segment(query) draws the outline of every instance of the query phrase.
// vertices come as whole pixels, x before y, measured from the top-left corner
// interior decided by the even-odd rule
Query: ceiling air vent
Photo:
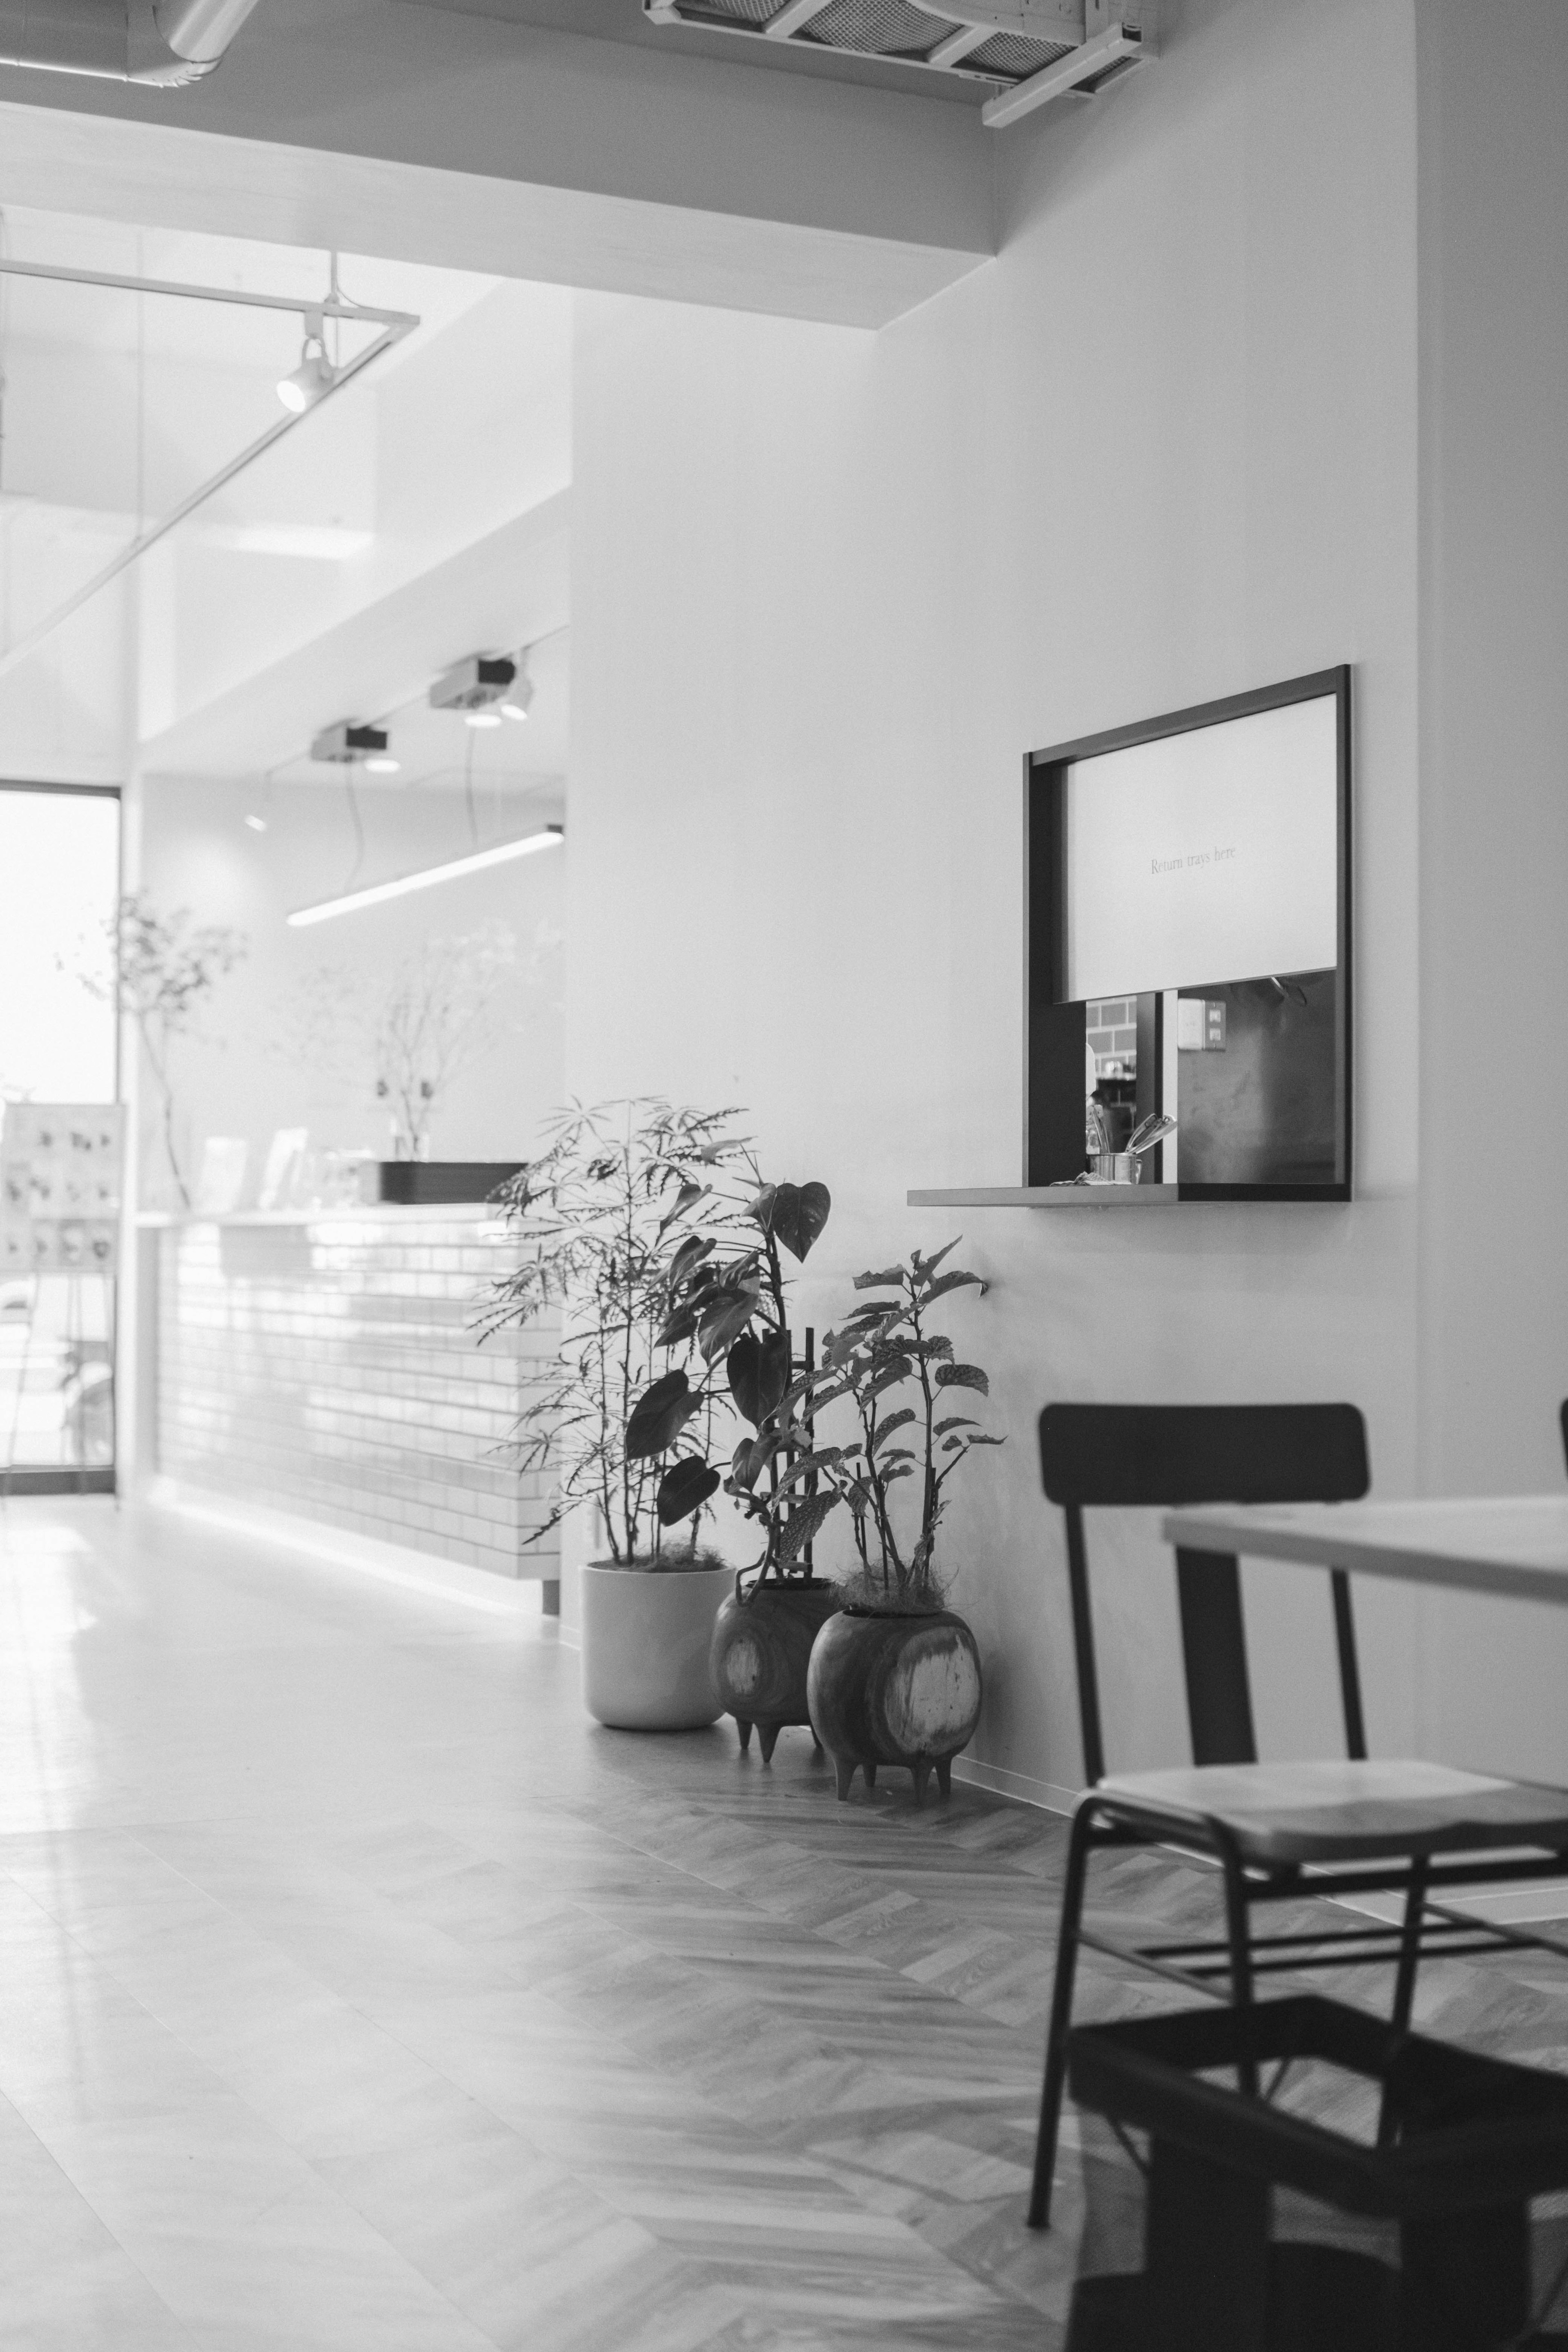
[[[906,64],[989,85],[993,94],[982,110],[988,127],[999,128],[1070,89],[1092,94],[1152,54],[1154,0],[642,0],[646,16],[656,25],[720,30],[809,50]]]

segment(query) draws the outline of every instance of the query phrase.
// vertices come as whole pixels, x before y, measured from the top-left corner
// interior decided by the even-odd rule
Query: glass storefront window
[[[120,802],[112,791],[0,784],[0,1103],[111,1104],[117,1096],[117,1022],[110,992],[113,967],[109,934],[120,888]],[[0,1272],[0,1489],[47,1479],[69,1485],[84,1472],[111,1473],[114,1455],[112,1375],[113,1279],[87,1267],[38,1273]]]

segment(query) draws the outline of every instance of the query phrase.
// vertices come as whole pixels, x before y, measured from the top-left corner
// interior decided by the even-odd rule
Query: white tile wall
[[[184,1483],[505,1574],[559,1575],[555,1537],[524,1549],[524,1538],[548,1516],[545,1484],[515,1469],[512,1444],[521,1397],[552,1370],[557,1333],[553,1322],[479,1340],[474,1320],[483,1286],[511,1261],[516,1245],[494,1222],[455,1209],[449,1216],[332,1213],[288,1223],[200,1223],[169,1228],[161,1235],[157,1436],[160,1471]]]

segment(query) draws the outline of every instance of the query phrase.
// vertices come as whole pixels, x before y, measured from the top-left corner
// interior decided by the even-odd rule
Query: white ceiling
[[[570,295],[479,274],[344,255],[339,282],[351,299],[417,316],[420,327],[183,523],[126,575],[140,616],[130,724],[144,772],[339,782],[333,771],[303,756],[315,732],[342,718],[394,718],[401,771],[389,785],[463,789],[469,768],[488,790],[558,786],[568,762],[565,511],[569,478]],[[155,520],[278,420],[277,379],[299,359],[300,320],[226,304],[0,276],[0,363],[5,378],[5,436],[0,461],[0,637],[12,643],[136,534],[138,514]],[[4,257],[309,299],[327,290],[328,256],[310,249],[9,208],[0,217]],[[530,721],[488,733],[424,707],[428,681],[467,652],[516,648],[541,637]],[[17,667],[73,691],[68,628]],[[0,725],[13,772],[23,764],[0,678]]]

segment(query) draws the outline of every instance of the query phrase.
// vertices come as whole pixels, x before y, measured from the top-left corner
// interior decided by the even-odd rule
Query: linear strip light
[[[561,844],[564,838],[563,826],[552,824],[541,831],[399,878],[359,889],[289,913],[286,919],[289,927],[307,927],[363,908],[384,902],[446,881],[476,873]]]

